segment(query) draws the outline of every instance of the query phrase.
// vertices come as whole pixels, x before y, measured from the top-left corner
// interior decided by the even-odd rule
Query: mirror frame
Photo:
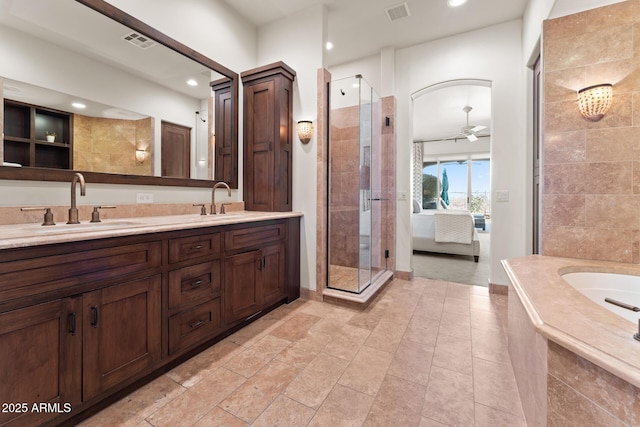
[[[232,153],[231,152],[232,179],[226,182],[231,188],[238,189],[238,99],[239,75],[226,67],[162,33],[149,25],[128,14],[103,0],[75,0],[78,2],[115,21],[147,36],[174,51],[230,79],[232,92],[231,127]],[[81,172],[88,182],[99,183],[137,185],[176,186],[189,187],[203,187],[210,188],[217,179],[211,180],[117,174],[94,172],[88,172],[80,170],[70,170],[29,167],[19,168],[4,166],[0,166],[0,179],[9,180],[20,180],[70,182],[75,172]],[[216,139],[216,151],[219,146]]]

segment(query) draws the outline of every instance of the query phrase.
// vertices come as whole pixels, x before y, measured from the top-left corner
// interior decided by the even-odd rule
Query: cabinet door
[[[285,247],[283,243],[269,246],[262,249],[262,261],[259,265],[260,273],[260,284],[263,300],[263,306],[267,306],[284,298],[285,294]]]
[[[274,195],[274,159],[273,152],[275,139],[274,122],[275,84],[273,80],[244,87],[245,95],[245,117],[248,118],[245,123],[245,163],[246,173],[244,195],[247,210],[273,211]]]
[[[83,295],[84,325],[83,372],[83,400],[88,400],[110,387],[143,373],[161,358],[161,333],[160,276],[154,276],[106,288]]]
[[[258,272],[258,263],[261,262],[261,252],[257,250],[240,254],[226,258],[224,262],[224,284],[225,288],[224,297],[224,304],[225,310],[224,317],[226,325],[234,322],[248,317],[260,311],[261,301],[260,289],[257,276]]]
[[[67,298],[5,313],[0,316],[0,403],[9,405],[26,403],[28,407],[21,406],[3,407],[0,413],[0,425],[39,425],[47,419],[59,415],[55,412],[41,413],[31,411],[33,404],[49,403],[59,407],[60,413],[80,402],[82,334],[80,318],[81,302],[80,298]]]

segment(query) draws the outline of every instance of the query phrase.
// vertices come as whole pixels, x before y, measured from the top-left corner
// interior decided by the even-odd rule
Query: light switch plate
[[[499,190],[497,191],[496,192],[496,202],[508,202],[509,200],[509,191],[507,190]]]
[[[400,201],[406,201],[407,199],[407,192],[397,192],[397,200]]]
[[[136,193],[136,203],[141,204],[148,204],[153,203],[153,193]]]

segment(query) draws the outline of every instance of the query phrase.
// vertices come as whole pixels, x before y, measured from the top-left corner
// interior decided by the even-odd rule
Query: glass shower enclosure
[[[383,161],[381,147],[382,115],[380,98],[361,75],[329,82],[328,206],[327,243],[328,268],[327,287],[353,293],[361,293],[387,269],[386,225],[382,222],[386,215],[387,202],[382,196],[386,184],[381,170]]]

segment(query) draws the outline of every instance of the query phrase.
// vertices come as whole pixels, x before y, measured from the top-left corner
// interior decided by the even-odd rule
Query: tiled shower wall
[[[78,170],[125,174],[152,176],[153,156],[151,147],[153,147],[154,123],[153,118],[134,120],[111,119],[91,117],[74,114],[74,169]],[[143,163],[138,163],[135,156],[136,147],[147,148],[147,157]]]
[[[359,106],[353,106],[331,110],[330,116],[331,136],[331,141],[329,145],[330,169],[330,202],[329,217],[331,234],[330,240],[330,264],[349,267],[358,268],[359,246],[358,232],[359,228],[359,199],[360,195],[359,184],[359,158],[360,154],[359,135]]]
[[[546,255],[634,263],[640,263],[640,140],[638,133],[640,122],[640,0],[628,0],[616,4],[544,22],[543,33],[544,124],[543,161],[544,165],[542,251]],[[612,107],[606,116],[598,122],[587,121],[579,114],[576,90],[598,83],[612,83],[614,92]]]

